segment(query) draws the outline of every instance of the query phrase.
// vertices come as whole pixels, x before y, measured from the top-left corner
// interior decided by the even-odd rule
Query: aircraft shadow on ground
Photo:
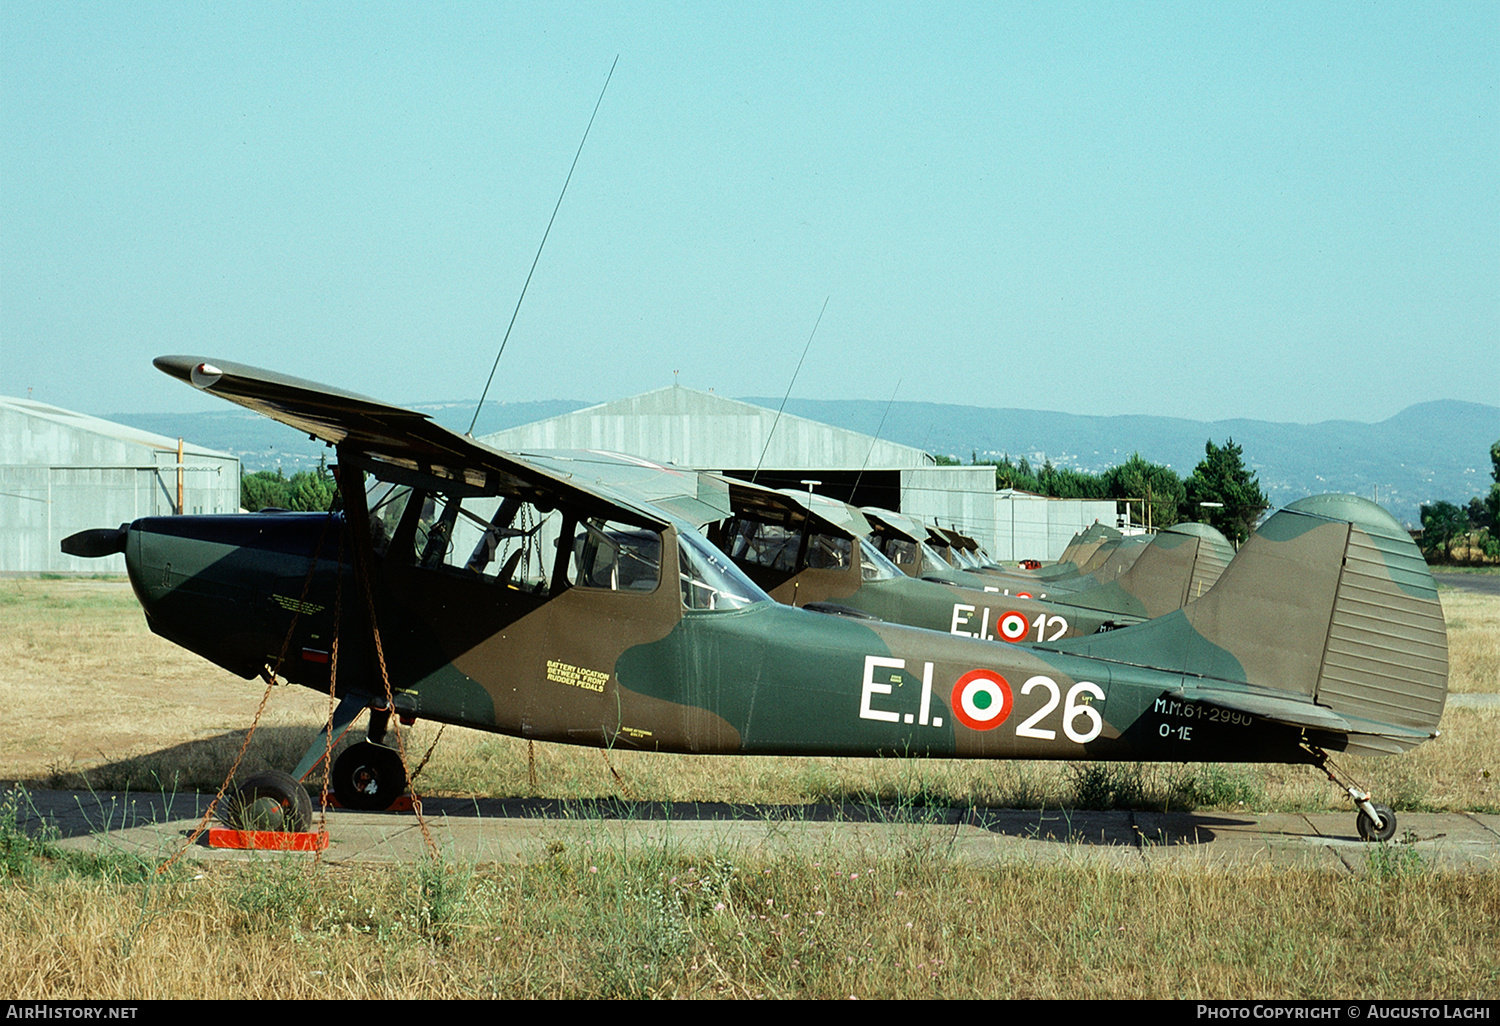
[[[1032,841],[1112,847],[1205,845],[1214,839],[1216,828],[1250,824],[1246,819],[1211,813],[1147,813],[1072,809],[1014,810],[918,803],[827,802],[812,804],[641,801],[615,796],[559,798],[511,797],[462,798],[442,796],[423,799],[425,815],[455,819],[512,819],[683,822],[841,823],[934,829],[978,828],[997,836]],[[244,731],[233,731],[78,770],[54,770],[16,781],[29,790],[93,791],[51,817],[61,836],[79,836],[124,825],[126,803],[136,807],[129,817],[136,826],[166,817],[200,816],[213,795],[170,783],[174,772],[202,787],[227,771],[243,741]],[[260,727],[238,776],[296,760],[307,743],[306,727]],[[396,818],[412,814],[392,811],[384,814]],[[107,794],[113,801],[99,804]]]
[[[1211,843],[1217,827],[1253,825],[1251,820],[1210,813],[1141,814],[1122,811],[1071,810],[1067,809],[1025,810],[959,807],[929,804],[917,806],[850,802],[811,804],[712,803],[635,801],[617,797],[558,799],[536,798],[425,798],[424,814],[453,818],[502,819],[679,821],[697,823],[758,821],[789,824],[839,823],[942,829],[978,828],[995,835],[1034,841],[1109,846],[1176,846]],[[1143,814],[1152,817],[1149,825],[1138,822]]]

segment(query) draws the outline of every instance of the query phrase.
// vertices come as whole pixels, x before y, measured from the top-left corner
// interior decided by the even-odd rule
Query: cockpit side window
[[[743,517],[734,521],[730,528],[729,555],[736,560],[790,573],[796,569],[798,553],[801,545],[801,530],[793,527]]]
[[[661,535],[653,530],[600,519],[578,521],[571,544],[571,556],[567,564],[567,582],[570,586],[634,592],[653,592],[660,585]]]
[[[458,496],[401,486],[389,486],[377,496],[371,488],[371,528],[378,552],[402,563],[536,594],[547,593],[550,577],[549,552],[554,551],[561,517],[540,512],[535,506],[515,496]]]
[[[851,565],[853,544],[851,537],[826,533],[810,534],[805,562],[807,567],[813,569],[846,569]]]

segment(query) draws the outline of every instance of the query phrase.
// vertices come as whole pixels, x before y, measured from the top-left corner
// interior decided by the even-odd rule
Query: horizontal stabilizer
[[[1235,691],[1216,688],[1188,686],[1165,691],[1166,697],[1222,709],[1246,713],[1267,721],[1315,731],[1325,731],[1344,736],[1346,740],[1341,749],[1348,753],[1366,755],[1398,754],[1437,736],[1438,731],[1407,728],[1340,713],[1303,699],[1259,690]]]
[[[1170,697],[1229,710],[1247,713],[1269,721],[1307,728],[1347,733],[1352,729],[1349,721],[1331,710],[1298,697],[1269,692],[1261,689],[1235,691],[1213,688],[1183,687],[1168,691]]]

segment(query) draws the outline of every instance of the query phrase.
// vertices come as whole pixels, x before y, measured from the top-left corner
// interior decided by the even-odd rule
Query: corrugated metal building
[[[1097,522],[1115,528],[1117,503],[1111,500],[1055,499],[1013,489],[1004,489],[994,494],[997,547],[989,550],[996,559],[1056,559],[1075,533]],[[1033,555],[1040,550],[1047,551],[1046,557]]]
[[[144,516],[172,514],[177,503],[178,441],[30,400],[0,397],[0,572],[124,573],[123,555],[91,560],[64,555],[58,547],[63,538],[80,530],[115,526]],[[183,513],[236,512],[239,507],[240,467],[237,457],[189,444],[183,444]]]
[[[552,449],[592,449],[635,455],[656,461],[720,472],[775,487],[805,490],[810,479],[817,493],[865,506],[891,509],[956,528],[977,539],[995,558],[1056,558],[1078,528],[1097,519],[1113,525],[1114,503],[1037,499],[1032,503],[996,494],[993,467],[940,466],[924,451],[784,413],[755,405],[680,386],[669,386],[637,396],[607,403],[486,436],[485,443],[509,451]]]

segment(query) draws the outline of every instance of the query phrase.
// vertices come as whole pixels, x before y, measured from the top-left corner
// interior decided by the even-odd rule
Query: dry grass
[[[0,992],[17,999],[597,997],[1006,998],[1493,998],[1500,990],[1500,950],[1492,943],[1500,896],[1492,875],[1435,873],[1413,858],[1393,857],[1360,878],[1280,867],[1119,872],[1082,858],[1075,864],[975,868],[942,858],[846,851],[773,857],[685,855],[657,848],[625,853],[604,843],[553,847],[533,865],[479,869],[431,864],[401,869],[309,870],[289,860],[214,865],[165,879],[94,870],[14,882],[0,911]]]
[[[1500,693],[1500,597],[1446,588],[1440,594],[1449,635],[1450,693]]]
[[[258,682],[247,682],[150,633],[127,582],[120,581],[25,580],[0,580],[0,700],[7,714],[0,726],[0,779],[24,780],[35,786],[130,786],[154,790],[171,784],[171,773],[179,771],[184,785],[198,785],[222,760],[206,750],[224,749],[231,760],[254,717],[264,689]],[[293,764],[326,714],[326,698],[301,688],[278,689],[262,722],[265,736],[255,753],[258,761],[294,748]]]

